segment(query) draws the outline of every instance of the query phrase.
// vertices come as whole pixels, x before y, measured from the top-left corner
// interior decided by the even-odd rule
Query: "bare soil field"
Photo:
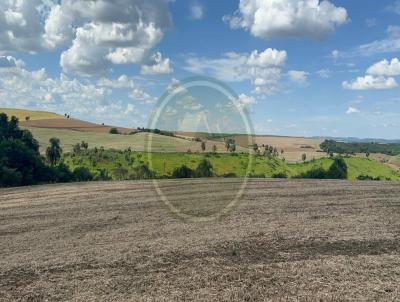
[[[189,223],[179,219],[171,213],[154,191],[152,181],[103,182],[40,186],[0,190],[0,301],[277,301],[291,301],[396,300],[400,295],[400,188],[397,182],[365,182],[251,179],[242,197],[241,202],[230,214],[216,221],[204,223]],[[174,199],[175,205],[194,206],[212,210],[215,201],[229,199],[240,183],[240,179],[215,179],[164,180],[159,182],[160,187]]]
[[[131,132],[136,132],[136,130],[127,128],[110,126],[111,125],[102,125],[94,123],[84,121],[72,118],[54,118],[50,119],[44,119],[28,121],[21,121],[20,125],[24,127],[40,128],[55,129],[62,129],[80,131],[88,132],[105,133],[109,133],[111,128],[117,128],[120,133],[124,133],[128,134]]]

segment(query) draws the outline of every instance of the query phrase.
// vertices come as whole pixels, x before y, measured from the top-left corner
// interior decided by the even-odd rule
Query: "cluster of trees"
[[[203,159],[194,170],[190,168],[185,165],[180,166],[182,167],[177,168],[173,171],[172,176],[174,178],[187,178],[206,177],[210,177],[214,176],[213,170],[213,166],[212,165],[208,159]]]
[[[6,114],[0,112],[0,187],[17,186],[21,186],[45,183],[56,182],[83,181],[90,177],[84,168],[79,168],[72,171],[61,161],[62,155],[62,150],[60,146],[60,141],[56,138],[50,139],[50,145],[46,150],[46,158],[40,155],[39,150],[39,144],[28,130],[20,130],[18,123],[18,119],[14,116],[9,119]]]
[[[372,153],[380,153],[388,155],[400,155],[400,144],[392,144],[370,143],[359,143],[339,142],[332,140],[325,140],[320,146],[321,149],[329,154],[333,153],[342,154],[347,154],[364,153],[368,156]]]
[[[300,174],[295,178],[323,179],[347,179],[348,175],[348,169],[347,165],[345,161],[342,157],[336,157],[331,165],[328,170],[326,170],[321,167],[315,167],[310,170]]]
[[[137,127],[137,130],[141,132],[147,132],[162,135],[174,137],[176,135],[173,132],[169,131],[162,130],[155,128],[157,129],[152,129],[141,127]]]
[[[252,147],[254,152],[258,155],[262,155],[261,154],[270,158],[274,158],[279,157],[279,154],[283,155],[284,151],[285,150],[280,150],[280,153],[277,148],[271,145],[265,145],[259,146],[259,145],[255,143]],[[261,149],[264,148],[264,150]]]
[[[225,145],[225,147],[227,151],[231,152],[235,152],[236,150],[236,141],[234,139],[230,138],[226,138],[224,139]]]

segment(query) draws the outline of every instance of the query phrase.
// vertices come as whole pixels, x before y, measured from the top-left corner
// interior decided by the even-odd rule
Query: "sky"
[[[22,108],[51,111],[86,120],[130,127],[147,126],[149,117],[159,98],[171,87],[190,77],[200,75],[214,78],[228,85],[238,96],[238,100],[248,112],[256,133],[260,134],[400,139],[400,0],[332,0],[328,1],[308,0],[169,0],[0,0],[0,107]]]

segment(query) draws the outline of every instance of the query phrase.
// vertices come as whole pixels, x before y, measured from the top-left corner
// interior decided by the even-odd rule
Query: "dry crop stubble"
[[[364,182],[251,179],[237,208],[228,215],[216,221],[205,223],[186,223],[171,214],[153,189],[151,181],[103,182],[40,186],[0,190],[0,301],[92,301],[96,300],[141,301],[189,301],[332,300],[393,300],[400,295],[400,247],[399,240],[400,214],[399,185],[394,182]],[[178,185],[176,202],[184,203],[188,207],[201,186],[218,186],[221,197],[241,180],[235,179],[160,180],[160,185],[171,190]],[[201,201],[207,209],[211,207],[206,194]]]

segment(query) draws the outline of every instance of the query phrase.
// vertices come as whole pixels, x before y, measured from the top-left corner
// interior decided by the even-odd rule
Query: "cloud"
[[[250,55],[248,59],[248,65],[252,66],[261,67],[276,66],[280,66],[284,65],[287,57],[287,55],[286,51],[279,51],[275,49],[274,49],[269,48],[259,54],[257,50],[253,50]]]
[[[186,64],[183,68],[188,71],[198,74],[205,74],[216,78],[222,81],[234,82],[251,81],[254,87],[254,92],[259,93],[266,92],[270,92],[276,89],[277,84],[281,77],[281,70],[285,63],[287,56],[285,49],[281,51],[269,48],[261,52],[254,50],[250,53],[240,53],[230,52],[226,53],[220,58],[213,59],[192,57],[186,58]]]
[[[238,98],[233,102],[240,108],[244,108],[249,105],[256,104],[257,104],[257,102],[253,96],[249,96],[243,93],[238,96]]]
[[[348,58],[372,56],[379,54],[386,53],[396,52],[400,51],[400,27],[393,25],[389,25],[386,31],[388,36],[387,38],[380,40],[376,40],[372,42],[360,45],[345,52],[341,52],[341,57]]]
[[[189,18],[193,20],[199,20],[203,18],[204,16],[204,9],[202,5],[197,2],[194,2],[190,4],[189,9],[190,9]]]
[[[333,72],[329,69],[321,69],[317,71],[317,73],[320,78],[324,78],[325,79],[330,77],[332,73]]]
[[[144,74],[168,74],[173,72],[173,70],[170,65],[170,59],[168,58],[163,59],[161,53],[157,51],[150,59],[147,63],[141,66],[141,73]]]
[[[154,102],[154,98],[142,90],[139,85],[125,75],[123,75],[115,79],[101,78],[95,82],[91,82],[87,80],[83,81],[62,74],[58,77],[50,77],[47,73],[45,69],[31,70],[24,69],[23,64],[20,60],[15,60],[17,65],[0,68],[0,86],[2,106],[7,107],[20,107],[52,111],[64,113],[67,112],[73,116],[90,116],[90,120],[97,120],[100,122],[105,119],[111,118],[120,123],[126,121],[120,118],[122,117],[129,121],[138,115],[138,111],[132,102],[120,101],[119,98],[125,94],[127,98],[133,90],[136,96],[131,98],[142,103]]]
[[[388,6],[384,9],[388,12],[390,12],[395,13],[400,15],[400,1],[398,0],[396,1],[391,5]]]
[[[389,61],[385,59],[381,61],[374,64],[367,69],[367,73],[371,75],[384,76],[395,76],[400,75],[400,62],[398,58],[393,58],[389,63]]]
[[[400,38],[400,26],[393,25],[389,25],[386,31],[389,37],[392,38]]]
[[[0,51],[7,52],[15,51],[36,52],[42,49],[42,38],[43,30],[41,20],[45,14],[47,6],[43,5],[42,0],[21,0],[17,1],[0,1]]]
[[[112,79],[106,78],[105,77],[101,78],[97,81],[97,86],[101,87],[110,88],[115,88],[119,89],[124,88],[133,88],[136,86],[133,81],[134,80],[129,79],[127,75],[121,75],[120,77],[116,79]]]
[[[250,31],[253,36],[266,39],[277,37],[305,37],[319,40],[324,38],[330,33],[334,31],[335,27],[345,23],[347,20],[347,12],[345,8],[334,6],[330,1],[308,0],[270,0],[266,1],[256,0],[240,0],[239,7],[237,11],[232,15],[224,16],[223,20],[229,24],[232,29],[243,28]]]
[[[333,50],[331,53],[331,55],[332,59],[336,61],[337,60],[338,60],[340,56],[340,52],[337,50]]]
[[[304,71],[290,70],[289,72],[288,70],[288,75],[291,81],[292,81],[299,84],[305,84],[307,81],[307,77],[309,74],[309,73]]]
[[[359,109],[350,106],[350,108],[349,106],[346,112],[346,114],[350,115],[351,114],[359,113],[360,112]]]
[[[357,90],[382,89],[389,89],[397,87],[398,85],[395,79],[391,77],[390,78],[386,78],[382,76],[375,77],[371,75],[367,75],[363,77],[358,77],[354,80],[350,82],[346,81],[343,82],[342,85],[344,89]]]
[[[14,57],[8,56],[0,56],[0,68],[3,68],[16,67],[16,61]]]
[[[59,1],[51,0],[20,0],[16,1],[0,1],[0,51],[6,52],[15,51],[36,52],[46,50],[64,49],[60,58],[60,64],[64,72],[73,73],[85,76],[97,75],[104,73],[114,64],[126,64],[131,63],[140,64],[150,56],[150,50],[156,46],[163,37],[165,31],[171,24],[171,17],[166,0],[63,0]]]

